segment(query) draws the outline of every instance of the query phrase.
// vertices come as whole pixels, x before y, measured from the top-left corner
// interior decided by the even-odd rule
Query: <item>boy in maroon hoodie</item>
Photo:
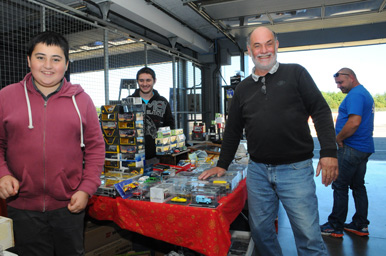
[[[67,41],[62,35],[49,31],[38,34],[30,42],[27,55],[28,64],[31,70],[22,81],[5,87],[0,92],[0,198],[7,199],[8,216],[13,219],[16,253],[20,255],[84,255],[83,242],[83,226],[85,210],[88,200],[95,192],[100,184],[99,176],[103,167],[105,154],[104,143],[95,107],[91,99],[79,85],[73,85],[64,78],[69,62],[69,46]]]

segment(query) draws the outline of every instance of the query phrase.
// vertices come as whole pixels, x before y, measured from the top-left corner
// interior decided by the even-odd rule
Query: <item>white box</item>
[[[9,248],[14,247],[14,241],[13,228],[13,224],[12,219],[1,216],[0,217],[0,244],[3,248],[3,250],[5,250]]]
[[[160,184],[150,188],[150,201],[153,202],[162,203],[166,201],[171,198],[174,193],[174,185],[172,184],[167,183],[164,183]]]

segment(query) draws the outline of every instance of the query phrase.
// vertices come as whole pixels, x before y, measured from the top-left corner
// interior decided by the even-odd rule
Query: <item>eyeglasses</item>
[[[350,75],[346,73],[340,73],[338,72],[334,74],[333,77],[335,78],[340,76],[341,75],[348,75],[346,76]]]
[[[262,84],[263,84],[261,88],[261,91],[265,96],[267,93],[265,81],[265,77],[262,77],[261,80]]]

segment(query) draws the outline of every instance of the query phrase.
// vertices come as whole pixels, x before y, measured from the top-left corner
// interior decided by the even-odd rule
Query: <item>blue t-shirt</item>
[[[346,97],[344,99],[339,107],[339,111],[336,123],[336,134],[338,134],[346,123],[348,119],[350,114],[358,115],[361,116],[361,122],[358,128],[354,134],[342,141],[347,145],[362,152],[374,153],[373,128],[374,130],[374,101],[371,95],[362,85],[358,85],[350,90]]]

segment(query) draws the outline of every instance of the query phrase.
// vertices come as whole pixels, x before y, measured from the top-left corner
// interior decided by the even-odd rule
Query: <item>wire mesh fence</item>
[[[118,101],[120,94],[122,99],[135,91],[120,90],[121,79],[135,79],[137,71],[144,66],[149,66],[155,70],[157,77],[157,81],[154,87],[160,94],[168,99],[174,105],[173,92],[176,91],[176,109],[173,109],[177,120],[188,122],[200,118],[201,104],[201,70],[190,61],[183,61],[160,49],[142,40],[134,39],[125,29],[119,30],[101,26],[91,20],[81,16],[70,9],[65,9],[61,6],[55,6],[51,1],[19,0],[1,0],[0,5],[0,88],[20,81],[29,71],[27,60],[27,47],[29,40],[39,32],[49,30],[63,34],[70,43],[70,62],[66,78],[75,84],[80,84],[93,100],[96,107],[106,104],[111,101]]]

